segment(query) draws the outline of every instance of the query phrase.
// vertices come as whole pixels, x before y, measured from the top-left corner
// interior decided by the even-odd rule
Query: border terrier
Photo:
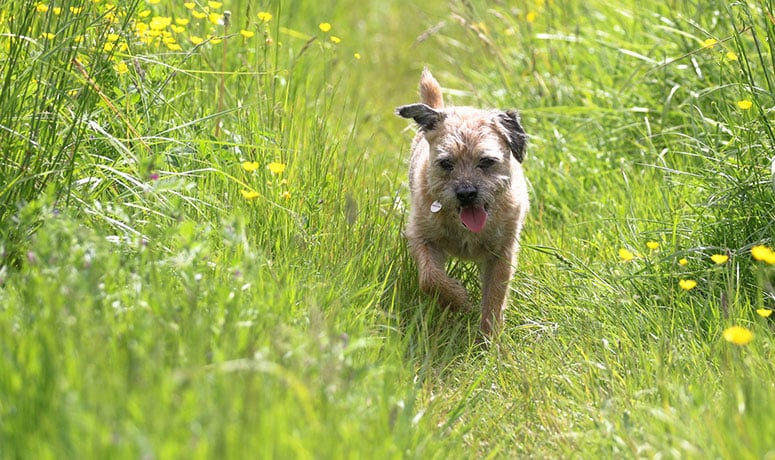
[[[414,120],[420,128],[412,143],[409,176],[411,207],[405,234],[419,273],[419,283],[423,292],[436,297],[442,306],[464,312],[471,309],[468,293],[459,281],[447,275],[445,267],[448,255],[476,262],[480,270],[482,290],[480,331],[488,339],[500,332],[519,245],[519,237],[529,206],[528,191],[521,164],[525,156],[527,136],[516,111],[485,110],[468,107],[444,107],[441,87],[426,67],[420,79],[420,102],[396,108],[397,115]]]

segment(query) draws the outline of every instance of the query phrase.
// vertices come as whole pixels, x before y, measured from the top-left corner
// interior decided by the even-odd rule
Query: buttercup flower
[[[335,44],[337,44],[341,42],[341,40],[339,37],[335,36],[331,35],[333,36],[330,36],[330,41]]]
[[[686,258],[681,258],[678,262],[680,265],[684,266],[688,264],[688,260]]]
[[[244,30],[240,30],[240,34],[245,38],[252,38],[255,34],[255,32],[246,30],[242,29]]]
[[[768,264],[775,264],[775,254],[772,250],[765,246],[761,245],[756,246],[752,247],[751,252],[754,259],[758,261],[762,261]]]
[[[249,172],[252,172],[259,168],[259,162],[254,162],[246,161],[241,164],[241,165],[243,169]]]
[[[119,62],[113,66],[114,70],[119,74],[123,74],[127,72],[128,72],[128,68],[127,64],[123,61]]]
[[[356,60],[360,60],[361,58],[361,57],[360,53],[354,53],[354,55],[353,55]]]
[[[723,336],[725,340],[736,345],[742,346],[750,343],[753,338],[753,333],[749,330],[743,327],[739,326],[733,326],[728,328],[723,331]]]
[[[326,32],[330,31],[332,27],[330,23],[324,22],[322,23],[320,23],[319,27],[321,31],[325,33]]]
[[[728,261],[729,257],[727,255],[719,254],[715,254],[711,256],[711,260],[715,263],[718,264],[722,264]]]
[[[695,280],[685,279],[683,279],[679,281],[679,286],[683,289],[687,291],[691,290],[696,287],[697,283]]]
[[[533,24],[537,16],[537,14],[533,11],[531,11],[527,13],[525,18],[527,22]]]
[[[738,59],[738,55],[735,53],[731,51],[730,51],[726,53],[726,58],[731,61],[737,61]]]
[[[710,48],[714,46],[719,41],[714,38],[708,38],[702,42],[702,47],[705,48]]]
[[[650,241],[646,243],[646,245],[648,248],[653,250],[658,248],[659,247],[659,243],[654,241]]]
[[[267,165],[267,166],[270,171],[274,174],[280,174],[285,170],[286,166],[285,164],[274,162],[271,163]]]
[[[252,190],[247,190],[243,189],[242,191],[241,189],[241,193],[244,198],[248,200],[252,200],[260,196],[261,195],[257,192]]]
[[[618,254],[621,259],[626,262],[629,261],[633,260],[635,256],[632,252],[624,248],[620,248],[618,251]]]
[[[273,17],[271,13],[267,12],[259,12],[257,16],[259,20],[265,23],[270,21]]]
[[[761,309],[757,309],[756,312],[759,316],[764,317],[769,317],[773,312],[773,310],[763,308]]]
[[[752,101],[748,100],[741,100],[737,102],[738,107],[742,110],[747,110],[751,108],[753,104],[752,105]]]

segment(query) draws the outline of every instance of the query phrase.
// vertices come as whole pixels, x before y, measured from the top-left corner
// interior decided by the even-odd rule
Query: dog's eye
[[[484,157],[479,160],[478,166],[483,169],[486,169],[494,165],[497,162],[492,158]]]
[[[442,169],[446,171],[452,171],[454,167],[453,163],[451,160],[447,159],[443,159],[438,161],[438,166]]]

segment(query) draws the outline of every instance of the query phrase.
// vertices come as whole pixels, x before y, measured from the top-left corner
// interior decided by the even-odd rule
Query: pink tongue
[[[464,225],[472,232],[477,233],[483,229],[488,216],[487,212],[481,207],[475,207],[465,207],[460,210],[460,218]]]

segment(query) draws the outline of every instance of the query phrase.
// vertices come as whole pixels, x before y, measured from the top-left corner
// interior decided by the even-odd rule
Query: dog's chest
[[[504,238],[504,230],[497,225],[491,225],[478,233],[474,233],[467,229],[460,222],[455,222],[454,224],[445,226],[446,231],[437,242],[440,248],[450,255],[456,257],[469,260],[477,260],[482,258],[484,254],[488,254],[492,253]]]

